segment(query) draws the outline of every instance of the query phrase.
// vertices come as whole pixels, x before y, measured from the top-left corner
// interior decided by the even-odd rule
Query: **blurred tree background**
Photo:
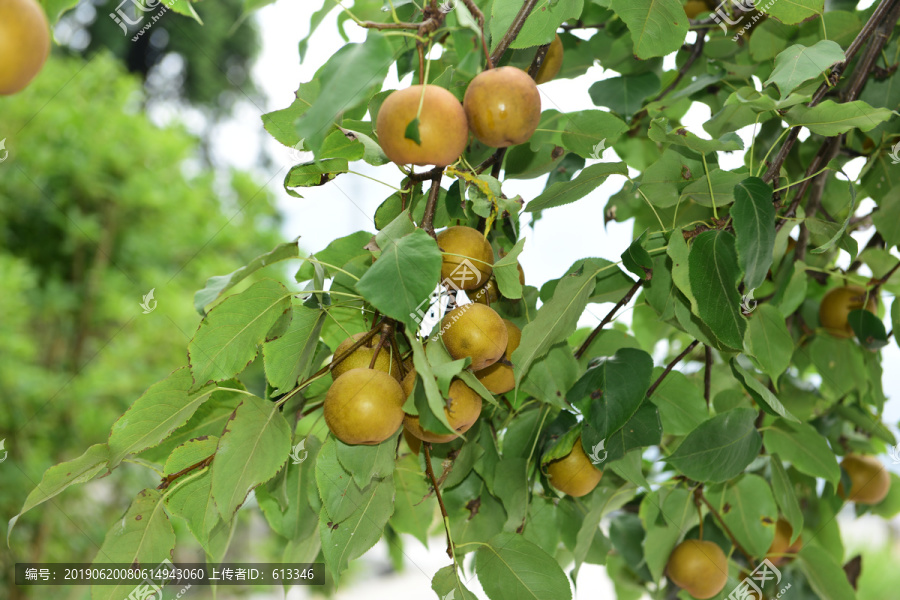
[[[0,99],[0,139],[5,139],[9,155],[0,168],[0,334],[4,344],[0,356],[0,436],[10,454],[0,473],[0,510],[6,519],[16,514],[45,469],[107,438],[111,424],[148,386],[187,362],[185,347],[200,321],[190,299],[208,277],[226,273],[279,243],[278,220],[270,191],[246,173],[210,169],[198,152],[200,141],[179,126],[158,127],[143,113],[146,97],[140,78],[128,74],[122,60],[102,51],[90,60],[54,57],[30,87],[19,95]],[[127,504],[133,486],[109,485],[102,480],[49,502],[47,510],[25,515],[10,539],[11,552],[0,553],[0,597],[15,599],[23,593],[11,584],[15,561],[91,562],[108,528],[110,513]],[[227,82],[199,77],[184,86],[185,97],[208,101],[225,92]],[[154,474],[143,467],[130,466],[129,475],[136,486],[153,484]],[[154,288],[151,313],[144,314],[140,301]],[[65,597],[81,598],[90,588],[65,589]]]

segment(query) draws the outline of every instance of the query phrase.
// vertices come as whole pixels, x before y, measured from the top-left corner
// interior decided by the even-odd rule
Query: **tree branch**
[[[837,83],[843,72],[850,63],[864,43],[880,28],[886,28],[888,32],[892,30],[897,20],[896,16],[891,20],[887,15],[895,13],[896,8],[900,5],[900,0],[882,0],[863,28],[845,52],[845,60],[834,65],[828,80],[820,85],[807,106],[811,108],[818,104]],[[770,182],[776,180],[787,157],[798,138],[801,127],[796,125],[791,130],[763,177],[763,181]],[[870,45],[870,52],[876,55],[880,53],[886,39]],[[861,90],[861,84],[853,86],[853,90],[857,95]],[[869,71],[859,71],[866,74],[858,76],[863,80]],[[868,63],[867,69],[872,67],[869,61],[860,61]]]
[[[646,395],[648,397],[652,395],[665,378],[679,362],[693,350],[698,344],[700,340],[695,340],[684,349],[683,351],[669,363],[656,381],[648,389]]]
[[[440,192],[440,184],[442,177],[442,171],[440,171],[432,177],[432,184],[426,204],[423,217],[422,224],[423,229],[436,240],[436,235],[434,231],[433,221],[436,209],[436,205]]]
[[[701,56],[705,43],[706,31],[698,31],[696,40],[691,47],[691,51],[688,58],[679,70],[675,78],[657,97],[653,99],[653,103],[659,101],[677,87],[677,86],[697,59]],[[634,115],[631,121],[632,124],[639,122],[649,112],[644,108]]]
[[[452,560],[454,556],[452,543],[449,528],[448,514],[441,495],[440,488],[433,470],[430,453],[430,442],[423,442],[422,446],[424,454],[426,469],[427,474],[431,480],[436,496],[438,500],[446,532],[447,540],[447,554]]]
[[[645,280],[638,280],[607,314],[600,323],[588,336],[575,352],[574,356],[577,360],[584,354],[590,345],[606,324],[610,322],[618,310],[628,303],[637,291],[643,284]]]
[[[486,69],[490,69],[493,68],[493,63],[486,41],[484,30],[484,25],[485,19],[483,13],[474,2],[473,0],[463,0],[463,2],[466,7],[475,18],[479,25],[481,32],[481,38],[482,46],[486,61]]]
[[[499,42],[490,59],[491,64],[498,64],[503,55],[510,45],[515,39],[524,25],[528,17],[536,6],[538,0],[525,0],[523,5],[515,17],[509,28]]]

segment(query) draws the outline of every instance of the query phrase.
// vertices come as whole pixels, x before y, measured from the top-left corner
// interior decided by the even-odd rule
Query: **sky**
[[[263,174],[277,198],[286,220],[283,229],[286,238],[300,237],[301,247],[314,253],[335,238],[363,229],[372,231],[374,211],[395,190],[359,175],[344,174],[326,186],[301,190],[304,199],[291,198],[283,191],[282,181],[289,167],[298,161],[296,155],[260,130],[260,114],[290,106],[298,83],[310,80],[318,68],[345,43],[336,33],[336,10],[328,16],[312,39],[304,64],[298,63],[297,44],[308,32],[309,18],[326,0],[279,1],[257,12],[264,43],[262,53],[254,69],[254,78],[267,97],[265,106],[241,104],[234,120],[217,132],[213,147],[216,157],[227,164],[245,166],[252,163],[261,145],[279,166]],[[632,223],[603,223],[603,210],[609,196],[619,190],[625,178],[613,176],[581,201],[546,211],[535,229],[522,227],[527,241],[520,260],[525,270],[528,284],[537,286],[560,275],[577,259],[591,255],[618,262],[621,252],[632,241]],[[368,579],[389,568],[384,544],[380,544],[360,562],[361,574],[356,581],[337,595],[338,600],[357,599],[364,593],[367,600],[401,600],[431,597],[430,579],[436,569],[449,564],[440,539],[434,540],[429,551],[410,538],[406,550],[409,566],[406,573],[380,578],[376,587]],[[543,107],[566,111],[594,108],[587,93],[590,82],[616,75],[595,66],[579,79],[553,81],[540,86]],[[577,597],[613,597],[612,589],[602,567],[587,564],[579,574]],[[884,369],[884,391],[894,399],[887,407],[886,420],[895,425],[900,419],[900,369]],[[402,174],[389,166],[376,168],[358,161],[350,168],[398,187]],[[541,193],[544,178],[503,184],[506,195],[520,194],[527,201]],[[708,137],[700,125],[710,117],[709,109],[697,102],[682,122],[696,135]],[[595,326],[612,305],[590,305],[579,325]],[[743,153],[720,154],[723,170],[743,165]],[[883,352],[885,365],[900,364],[900,348],[893,342]],[[879,523],[856,525],[855,535],[863,539],[879,534]],[[386,89],[409,85],[411,76],[399,83],[393,71],[386,82]],[[349,24],[348,28],[352,41],[363,41],[366,32]],[[738,132],[748,146],[753,133],[750,127]],[[600,159],[606,161],[619,160],[609,148]],[[863,166],[859,160],[846,169],[853,175]],[[294,590],[291,599],[305,598],[308,590]],[[471,582],[471,589],[483,598],[476,581]],[[666,58],[665,68],[673,68],[674,57]],[[630,312],[626,309],[620,318],[630,323]],[[840,265],[847,266],[850,258],[844,253]],[[857,238],[863,244],[871,233],[864,233]],[[860,208],[867,212],[871,203]]]

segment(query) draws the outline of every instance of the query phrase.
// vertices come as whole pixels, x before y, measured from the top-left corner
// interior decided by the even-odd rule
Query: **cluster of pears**
[[[324,417],[331,432],[346,444],[376,445],[393,436],[402,425],[408,434],[421,441],[440,443],[451,441],[471,428],[481,414],[482,397],[461,379],[456,378],[451,382],[444,409],[446,420],[455,432],[449,433],[433,432],[422,427],[418,416],[406,414],[402,407],[414,389],[417,374],[410,360],[401,365],[401,358],[392,352],[394,345],[382,342],[381,334],[359,333],[346,339],[336,349],[331,370],[334,381],[327,392],[324,404]],[[441,322],[439,331],[429,343],[442,343],[454,360],[470,358],[472,371],[488,390],[496,394],[506,393],[516,386],[510,357],[520,343],[521,330],[487,305],[473,302],[450,309]],[[457,225],[438,234],[438,243],[442,251],[442,278],[465,290],[481,290],[491,279],[494,259],[493,250],[482,233],[472,228]],[[465,259],[477,267],[475,271],[459,268]]]
[[[728,566],[726,556],[720,547],[713,542],[688,539],[675,547],[668,560],[666,572],[669,579],[699,600],[711,598],[721,592],[727,581]],[[859,504],[872,505],[880,503],[888,494],[891,482],[889,473],[877,459],[871,456],[851,454],[845,457],[840,465],[850,479],[850,492],[846,493],[841,483],[838,488],[839,496]],[[766,556],[776,567],[791,560],[803,547],[803,536],[799,533],[794,540],[794,530],[785,519],[779,518],[775,524],[774,537]]]
[[[40,71],[50,52],[50,34],[49,25],[44,11],[36,0],[0,0],[0,95],[11,95],[23,90]]]
[[[536,82],[524,71],[510,65],[483,71],[470,82],[462,104],[447,89],[434,85],[416,85],[392,93],[385,100],[377,113],[376,128],[378,140],[385,154],[396,164],[433,165],[442,167],[455,162],[466,148],[469,130],[485,145],[500,148],[523,143],[529,139],[537,127],[540,119],[541,102]],[[419,141],[407,137],[408,126],[418,118]]]

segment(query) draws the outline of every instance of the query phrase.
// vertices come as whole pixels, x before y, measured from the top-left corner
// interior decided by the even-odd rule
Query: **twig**
[[[712,350],[708,345],[704,345],[705,353],[704,391],[704,396],[708,409],[710,405],[711,383],[712,354]]]
[[[167,489],[175,480],[192,471],[198,469],[203,468],[211,464],[216,454],[213,454],[196,463],[193,464],[173,474],[168,475],[163,478],[163,480],[157,488],[159,490]]]
[[[493,64],[498,64],[504,53],[520,32],[526,21],[538,2],[538,0],[525,0],[521,8],[513,20],[509,28],[499,42],[489,60]]]
[[[622,307],[628,303],[637,291],[643,284],[645,280],[638,280],[610,311],[607,314],[600,323],[588,336],[575,352],[574,356],[577,360],[584,354],[590,345],[603,328],[606,325],[611,321],[617,311]]]
[[[874,33],[876,29],[887,24],[889,31],[893,28],[896,18],[891,22],[886,17],[897,7],[899,0],[882,0],[865,25],[850,45],[845,52],[845,60],[834,65],[828,81],[823,82],[816,91],[807,106],[809,108],[816,106],[837,83],[843,72],[850,63],[862,46]],[[769,182],[776,180],[787,157],[797,140],[802,126],[795,126],[790,131],[776,156],[764,175],[762,180]],[[879,44],[873,44],[870,48],[878,46],[878,54],[883,46],[883,42]]]
[[[695,498],[699,498],[706,506],[720,524],[723,530],[730,539],[735,548],[742,553],[751,567],[755,564],[755,560],[737,540],[732,532],[719,513],[715,508],[705,497],[702,492],[702,487],[698,487],[694,492]]]
[[[432,184],[426,204],[423,217],[422,224],[423,229],[431,236],[436,239],[433,222],[438,198],[440,193],[440,184],[442,177],[442,171],[440,171],[432,177]]]
[[[438,483],[433,470],[430,453],[430,442],[423,442],[422,445],[424,451],[424,455],[427,474],[431,480],[435,493],[439,503],[447,537],[447,554],[453,560],[453,548],[449,528],[448,514],[441,495]]]
[[[486,41],[484,30],[484,25],[485,19],[483,13],[474,2],[473,0],[463,0],[464,5],[475,18],[479,25],[481,32],[481,39],[483,51],[486,59],[486,69],[490,69],[493,68],[493,63]]]
[[[443,173],[444,167],[439,166],[423,172],[418,173],[412,172],[407,177],[410,181],[417,182],[422,182],[433,179],[437,175]]]
[[[892,275],[900,269],[900,261],[885,274],[885,275],[880,278],[874,280],[875,285],[871,291],[872,296],[873,295],[877,294],[879,288],[890,279]]]
[[[539,71],[545,59],[550,46],[550,44],[544,44],[546,45],[539,46],[531,63],[527,71],[527,72],[532,78],[536,80]]]
[[[693,350],[698,344],[700,340],[695,340],[684,349],[683,351],[669,363],[659,377],[648,389],[646,395],[648,397],[652,395],[665,378],[679,362]]]
[[[379,340],[374,350],[372,358],[369,365],[369,369],[374,369],[378,355],[387,342],[393,338],[393,333],[395,325],[393,319],[386,319],[381,327],[381,331]],[[396,359],[396,356],[392,358]]]
[[[678,86],[680,82],[694,63],[702,54],[705,43],[706,31],[697,32],[697,38],[691,48],[691,51],[686,62],[682,65],[673,81],[653,99],[653,102],[658,102]],[[639,122],[648,112],[646,107],[634,115],[631,121],[633,124]]]

